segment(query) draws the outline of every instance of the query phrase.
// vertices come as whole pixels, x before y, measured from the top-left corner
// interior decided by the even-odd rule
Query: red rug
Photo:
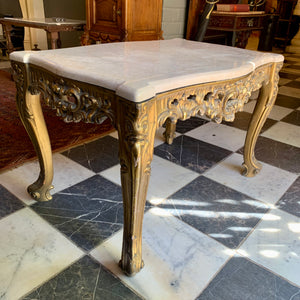
[[[35,151],[29,138],[23,126],[18,114],[15,101],[15,96],[16,92],[15,83],[12,81],[11,76],[7,71],[0,70],[0,155],[0,171],[17,166],[36,157]],[[113,131],[113,127],[108,119],[102,125],[79,123],[66,123],[60,119],[55,115],[55,111],[43,105],[43,111],[48,130],[53,151],[62,151],[80,144],[93,140]]]

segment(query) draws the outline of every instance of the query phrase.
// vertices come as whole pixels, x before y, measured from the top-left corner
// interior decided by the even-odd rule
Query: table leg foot
[[[119,267],[123,270],[124,274],[130,277],[134,276],[137,273],[144,267],[144,262],[142,259],[137,265],[136,261],[126,261],[120,260],[119,263]]]
[[[28,85],[29,80],[26,75],[27,71],[22,69],[14,63],[13,68],[18,73],[24,74],[16,80],[17,94],[16,99],[18,111],[23,124],[32,142],[38,157],[40,168],[40,173],[38,179],[32,184],[27,189],[30,195],[37,201],[47,201],[52,198],[49,192],[53,187],[52,184],[53,176],[52,153],[48,133],[42,111],[40,100],[40,95],[38,94],[33,95],[29,90]]]
[[[27,191],[34,200],[39,201],[48,201],[52,199],[52,197],[50,193],[50,190],[53,189],[53,185],[48,186],[44,186],[43,180],[40,176],[37,181],[32,184],[28,186]]]
[[[256,160],[254,151],[258,136],[272,108],[277,96],[278,88],[279,75],[278,74],[282,64],[278,63],[273,65],[271,72],[270,77],[268,82],[263,82],[257,102],[251,119],[246,137],[244,151],[244,162],[242,168],[242,175],[249,177],[252,177],[259,173],[259,172],[262,167],[260,163]]]
[[[121,178],[123,199],[124,215],[123,245],[120,266],[127,275],[131,276],[140,271],[144,264],[142,258],[142,227],[147,193],[151,168],[151,162],[153,157],[154,141],[156,127],[155,116],[155,102],[151,102],[137,105],[135,104],[127,104],[125,108],[120,103],[118,106],[118,115],[119,153],[121,168]]]
[[[176,129],[176,125],[177,121],[173,118],[168,118],[166,121],[166,129],[163,135],[164,135],[166,143],[168,143],[170,145],[172,144],[174,139],[176,135],[175,132]]]

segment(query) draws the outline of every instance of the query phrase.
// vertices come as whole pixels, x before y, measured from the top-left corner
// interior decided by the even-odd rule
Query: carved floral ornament
[[[218,123],[224,121],[233,121],[235,117],[235,113],[242,110],[245,103],[247,103],[252,92],[260,88],[263,82],[268,83],[271,75],[272,64],[267,64],[259,68],[249,75],[237,79],[229,80],[218,83],[210,83],[186,87],[160,94],[155,97],[151,100],[144,102],[138,104],[119,97],[112,91],[72,80],[61,78],[35,66],[30,66],[30,92],[33,94],[41,93],[42,97],[46,104],[55,109],[58,116],[62,117],[65,122],[73,122],[102,123],[108,117],[115,124],[116,113],[115,104],[124,101],[137,110],[144,110],[146,105],[156,105],[157,123],[157,127],[161,127],[169,117],[175,122],[179,119],[185,120],[197,114],[206,116]],[[24,78],[26,71],[23,64],[13,62],[12,66],[15,72],[19,75],[17,85],[19,91],[24,87]],[[279,72],[282,65],[278,64],[277,67]]]

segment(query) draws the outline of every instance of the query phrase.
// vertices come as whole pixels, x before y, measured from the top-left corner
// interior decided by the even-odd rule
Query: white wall
[[[184,37],[184,32],[186,20],[187,0],[163,0],[163,8],[162,25],[163,35],[164,39],[178,38],[179,36],[180,38]]]

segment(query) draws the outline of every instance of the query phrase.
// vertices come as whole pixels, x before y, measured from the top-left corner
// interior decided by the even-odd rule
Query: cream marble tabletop
[[[284,58],[279,54],[259,52],[219,45],[190,41],[181,39],[155,41],[114,43],[43,51],[29,51],[13,52],[10,56],[11,60],[38,65],[57,75],[99,86],[115,91],[117,95],[135,102],[142,102],[153,97],[157,94],[173,89],[191,85],[237,78],[248,74],[258,67],[267,63],[282,62]]]

